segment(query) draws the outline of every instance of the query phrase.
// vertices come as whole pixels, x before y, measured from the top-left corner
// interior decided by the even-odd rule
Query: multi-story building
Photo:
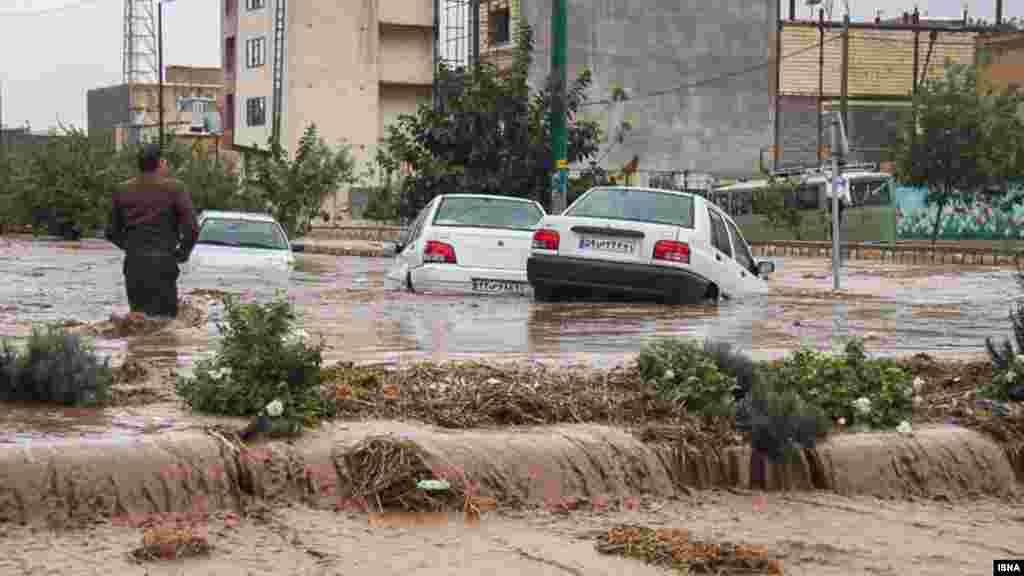
[[[218,106],[223,88],[221,68],[211,67],[167,66],[165,74],[163,105],[165,134],[187,139],[200,140],[206,145],[215,146],[220,136],[221,115]],[[87,94],[87,127],[91,134],[110,130],[118,147],[135,142],[157,138],[160,124],[159,85],[153,81],[144,83],[122,84],[90,90]]]
[[[847,67],[847,135],[856,161],[882,163],[889,159],[889,148],[894,140],[903,114],[909,108],[915,85],[927,79],[939,79],[945,74],[945,62],[968,64],[974,63],[976,32],[951,19],[901,19],[895,22],[853,23],[849,33]],[[778,120],[772,158],[780,166],[815,164],[830,157],[829,129],[819,121],[820,113],[839,109],[842,92],[842,61],[843,45],[841,23],[809,20],[785,20],[782,24],[779,90],[777,102]],[[819,137],[819,126],[825,132]]]
[[[987,34],[978,37],[979,89],[1000,92],[1004,90],[1015,88],[1019,90],[1024,90],[1024,32],[1011,32],[1007,33]]]
[[[434,20],[433,0],[385,0],[354,2],[327,2],[311,0],[221,0],[223,40],[222,48],[226,90],[224,99],[226,139],[241,151],[265,150],[274,136],[288,152],[294,152],[302,133],[311,124],[315,124],[326,142],[333,145],[348,143],[360,165],[371,159],[385,132],[385,126],[403,113],[413,113],[420,102],[430,101],[433,78]],[[326,208],[336,218],[348,212],[348,190],[341,190]]]

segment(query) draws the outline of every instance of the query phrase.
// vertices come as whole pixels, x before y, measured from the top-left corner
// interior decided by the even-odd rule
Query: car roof
[[[201,218],[208,218],[229,219],[262,222],[277,222],[271,215],[264,213],[233,211],[217,211],[210,210],[200,213]]]
[[[533,204],[537,204],[534,200],[512,196],[479,194],[440,194],[440,198],[482,198],[493,199],[510,200]]]
[[[596,186],[588,190],[588,192],[591,190],[616,189],[624,189],[629,190],[650,192],[667,193],[682,196],[697,198],[701,197],[690,192],[668,189],[648,187],[632,186],[622,186],[610,185],[608,186]]]

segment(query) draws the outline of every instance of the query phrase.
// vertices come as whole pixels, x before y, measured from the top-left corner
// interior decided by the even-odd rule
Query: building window
[[[251,69],[265,65],[265,58],[266,54],[265,47],[265,37],[260,37],[247,40],[246,51],[247,66]]]
[[[254,98],[248,98],[246,102],[246,118],[248,126],[264,126],[266,123],[266,97],[258,97]]]
[[[224,49],[225,53],[225,70],[229,73],[233,73],[235,68],[236,54],[236,40],[234,36],[232,36],[225,39],[225,45]]]
[[[509,8],[502,8],[488,14],[488,24],[490,40],[491,45],[502,45],[511,42],[511,17]]]
[[[246,0],[247,4],[247,10],[252,11],[259,10],[264,8],[266,4],[266,0]]]
[[[233,94],[227,94],[225,100],[225,129],[230,130],[234,130],[235,126],[235,99]]]
[[[225,13],[228,17],[235,13],[237,5],[237,0],[225,0]]]

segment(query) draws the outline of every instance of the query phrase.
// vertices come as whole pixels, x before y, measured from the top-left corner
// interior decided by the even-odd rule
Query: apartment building
[[[165,134],[187,139],[202,140],[204,145],[215,146],[220,137],[221,115],[218,105],[223,89],[222,70],[214,67],[166,66],[163,103]],[[87,129],[92,133],[111,131],[118,147],[137,142],[157,138],[160,125],[160,103],[158,82],[122,84],[94,89],[87,92]]]
[[[275,135],[286,150],[293,153],[306,126],[315,123],[325,141],[333,145],[347,142],[360,165],[372,158],[385,132],[385,127],[403,113],[413,113],[420,102],[430,101],[433,78],[434,28],[433,0],[362,0],[346,2],[329,2],[310,0],[221,0],[225,89],[225,138],[241,151],[264,149]],[[326,209],[336,218],[345,216],[348,209],[347,191],[342,190]]]
[[[979,88],[984,90],[991,89],[997,92],[1012,88],[1024,91],[1024,32],[1009,32],[984,35],[978,37]]]

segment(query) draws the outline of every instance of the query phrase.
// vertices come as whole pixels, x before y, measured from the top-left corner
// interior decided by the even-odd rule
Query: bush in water
[[[320,369],[322,362],[322,343],[311,347],[304,338],[294,337],[296,316],[292,305],[281,296],[266,304],[251,303],[241,304],[232,295],[224,298],[226,321],[218,325],[222,336],[217,353],[211,358],[200,360],[196,365],[193,378],[179,378],[176,384],[177,392],[192,409],[202,412],[230,416],[252,416],[260,413],[271,401],[278,400],[283,404],[283,412],[278,421],[286,424],[294,430],[331,414],[330,407],[320,394]]]
[[[731,412],[734,404],[734,391],[737,385],[737,378],[721,370],[714,356],[694,341],[686,339],[661,339],[644,346],[637,358],[637,365],[642,380],[652,385],[667,400],[682,404],[690,412],[711,415],[723,415]]]
[[[101,362],[91,345],[76,335],[72,335],[59,328],[52,327],[44,330],[34,330],[24,350],[19,352],[4,343],[0,352],[0,400],[52,402],[68,405],[96,405],[106,401],[113,381],[113,372],[107,359]]]
[[[752,448],[775,462],[790,460],[796,456],[798,448],[813,448],[817,440],[828,433],[831,423],[826,412],[803,397],[793,381],[786,379],[781,372],[768,372],[765,376],[756,380],[749,396],[749,421]]]
[[[1018,303],[1009,315],[1016,344],[1016,351],[1010,339],[1004,339],[998,346],[994,344],[991,338],[986,338],[986,347],[995,370],[996,374],[992,381],[980,387],[979,392],[985,398],[1002,401],[1011,400],[1024,401],[1024,304]],[[1024,275],[1018,272],[1017,277],[1018,284],[1024,287]]]

